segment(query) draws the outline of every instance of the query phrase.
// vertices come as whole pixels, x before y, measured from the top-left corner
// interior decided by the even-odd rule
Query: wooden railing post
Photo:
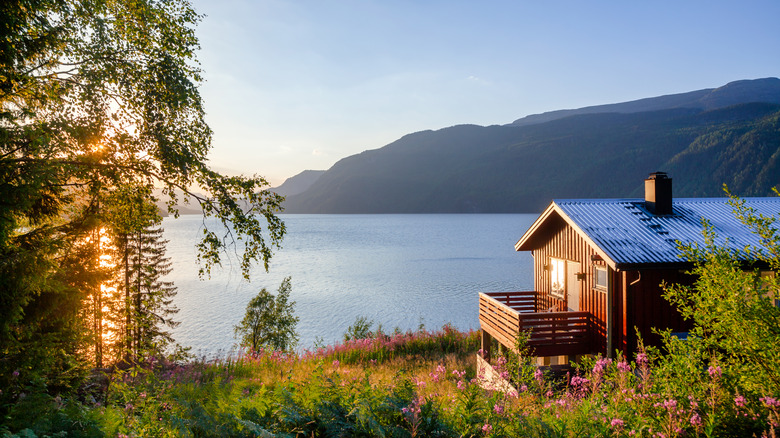
[[[485,330],[481,330],[481,342],[482,356],[485,361],[489,363],[491,359],[492,348],[492,337]]]

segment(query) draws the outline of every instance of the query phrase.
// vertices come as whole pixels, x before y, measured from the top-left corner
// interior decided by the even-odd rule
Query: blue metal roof
[[[728,198],[685,198],[673,200],[673,215],[655,216],[645,209],[643,199],[587,199],[553,200],[553,206],[568,217],[570,221],[609,257],[615,266],[639,264],[663,264],[683,262],[677,242],[703,244],[702,219],[707,219],[715,229],[717,244],[727,244],[734,249],[743,249],[746,245],[760,246],[760,238],[754,234],[735,217],[733,207],[728,204]],[[744,198],[745,205],[752,208],[758,213],[780,219],[780,197],[766,198]]]

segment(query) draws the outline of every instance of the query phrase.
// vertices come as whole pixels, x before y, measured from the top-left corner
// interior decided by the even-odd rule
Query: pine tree
[[[169,329],[179,324],[171,318],[179,311],[171,302],[178,291],[171,281],[163,281],[163,277],[171,272],[171,262],[165,255],[165,246],[168,241],[163,239],[163,231],[158,222],[154,226],[137,231],[127,238],[128,244],[127,249],[130,262],[127,266],[131,269],[125,272],[129,287],[126,297],[130,298],[126,304],[129,324],[127,325],[129,352],[135,357],[162,352],[166,346],[173,342]]]

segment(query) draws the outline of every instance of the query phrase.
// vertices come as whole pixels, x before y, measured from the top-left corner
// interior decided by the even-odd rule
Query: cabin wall
[[[594,268],[594,263],[591,258],[596,254],[594,249],[571,227],[561,219],[555,230],[543,245],[533,251],[534,263],[534,280],[535,290],[540,293],[538,310],[542,311],[556,305],[564,311],[568,306],[565,300],[561,300],[551,295],[551,275],[549,270],[545,268],[549,263],[550,257],[579,262],[579,272],[585,274],[583,278],[577,281],[580,298],[580,310],[590,312],[593,316],[593,323],[595,331],[594,342],[595,351],[606,352],[607,291],[595,289]]]
[[[694,282],[694,277],[679,270],[645,270],[641,271],[629,271],[619,273],[620,279],[615,295],[615,308],[618,312],[620,323],[617,328],[616,345],[625,355],[630,357],[637,349],[637,330],[646,345],[659,346],[661,339],[659,335],[653,333],[653,328],[669,328],[674,332],[687,332],[690,328],[690,324],[684,320],[677,310],[667,301],[663,297],[662,283],[690,285]]]
[[[691,276],[677,270],[610,271],[613,288],[613,300],[612,305],[614,318],[612,327],[613,349],[618,349],[630,358],[637,349],[637,329],[646,345],[660,345],[660,337],[653,333],[653,328],[671,328],[673,332],[688,332],[689,326],[675,309],[663,298],[662,281],[667,283],[690,284],[694,281]],[[554,305],[561,309],[568,308],[566,301],[551,295],[551,274],[547,267],[551,257],[579,262],[579,272],[585,274],[576,287],[580,294],[580,310],[590,312],[593,316],[594,340],[594,351],[607,355],[607,291],[595,288],[594,266],[607,266],[596,254],[594,248],[571,227],[561,219],[542,246],[533,251],[534,265],[534,286],[539,295],[538,311],[548,310]]]

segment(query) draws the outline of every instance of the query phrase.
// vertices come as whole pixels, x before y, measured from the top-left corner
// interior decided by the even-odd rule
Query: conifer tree
[[[173,283],[162,279],[171,271],[171,262],[165,255],[165,245],[167,241],[163,239],[163,231],[158,222],[155,226],[136,231],[128,240],[131,244],[127,246],[131,253],[130,288],[131,301],[127,303],[131,322],[127,328],[130,336],[131,353],[135,356],[160,352],[173,341],[170,333],[167,329],[179,325],[171,317],[179,311],[171,302],[177,291]]]

